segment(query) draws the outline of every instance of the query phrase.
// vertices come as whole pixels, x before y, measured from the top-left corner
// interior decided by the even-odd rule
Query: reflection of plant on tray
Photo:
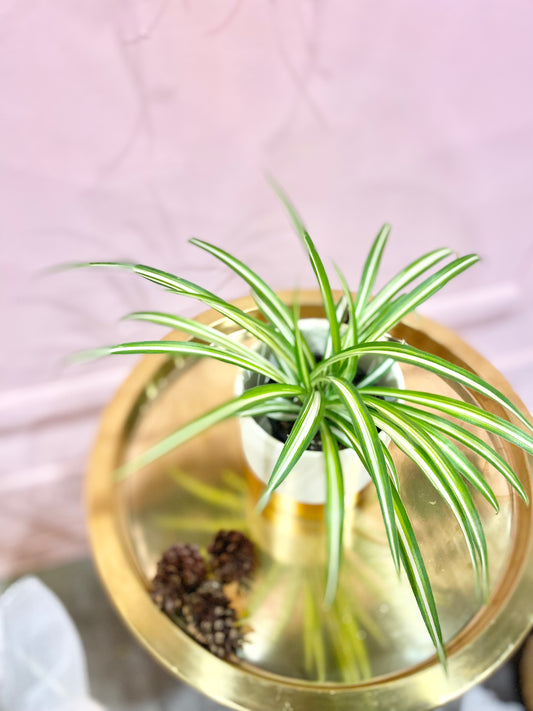
[[[214,533],[221,529],[234,529],[245,530],[247,524],[245,518],[244,502],[246,490],[246,485],[243,479],[233,472],[229,470],[224,471],[221,476],[220,484],[216,486],[203,482],[182,470],[172,467],[168,472],[173,481],[182,489],[200,502],[204,502],[220,511],[220,515],[207,517],[202,515],[201,511],[193,510],[190,515],[158,514],[155,520],[156,525],[182,532],[192,531],[208,533]]]
[[[366,642],[371,640],[385,649],[386,644],[384,636],[378,624],[357,602],[355,598],[357,589],[365,587],[368,583],[353,586],[353,581],[357,580],[358,568],[353,568],[351,562],[345,563],[346,573],[340,580],[334,603],[325,610],[322,604],[323,582],[317,569],[304,566],[295,570],[273,561],[267,575],[253,587],[248,603],[248,611],[252,625],[256,614],[261,618],[261,607],[269,608],[269,600],[283,599],[283,604],[279,608],[279,612],[272,620],[268,619],[269,639],[274,643],[296,619],[301,619],[302,641],[302,658],[304,678],[319,681],[331,680],[332,672],[341,682],[352,683],[368,679],[373,676]],[[327,668],[327,659],[333,658],[334,670]]]
[[[517,426],[473,404],[431,393],[385,387],[379,381],[392,364],[408,364],[443,377],[491,400],[509,412],[530,431],[533,427],[508,398],[471,371],[404,343],[388,340],[388,334],[404,317],[480,259],[475,254],[454,259],[451,249],[437,249],[408,264],[371,298],[389,227],[382,228],[369,251],[355,297],[338,269],[342,297],[335,299],[326,270],[302,221],[286,197],[279,191],[317,277],[329,330],[324,353],[313,353],[300,329],[297,300],[291,310],[257,274],[224,250],[195,238],[191,242],[232,268],[251,288],[259,315],[245,312],[193,282],[138,263],[95,262],[84,265],[117,268],[130,271],[176,294],[191,296],[216,311],[261,342],[265,352],[246,347],[217,329],[174,314],[147,312],[133,314],[129,317],[161,324],[189,335],[191,340],[146,341],[116,345],[89,352],[87,356],[130,353],[164,353],[173,356],[210,357],[258,374],[258,384],[177,430],[119,471],[123,476],[152,461],[219,422],[233,416],[282,416],[293,424],[259,503],[263,508],[319,433],[326,466],[327,490],[325,513],[328,535],[328,575],[326,598],[330,605],[335,598],[342,555],[342,537],[345,505],[343,475],[338,454],[343,447],[353,449],[375,486],[393,561],[398,572],[404,568],[429,634],[441,661],[445,661],[444,645],[435,602],[426,568],[406,508],[394,460],[377,433],[381,429],[411,459],[449,506],[464,535],[481,598],[487,599],[489,587],[487,542],[470,487],[478,491],[497,510],[499,505],[492,489],[456,443],[461,444],[490,463],[526,501],[527,497],[519,479],[497,452],[462,424],[473,425],[503,438],[533,454],[533,438]],[[375,371],[358,375],[358,363],[369,354],[381,360]]]
[[[289,565],[271,558],[263,551],[257,562],[262,575],[254,576],[238,596],[245,615],[241,629],[245,631],[235,652],[238,657],[248,655],[241,642],[253,643],[256,625],[268,628],[268,637],[273,642],[284,637],[289,627],[297,618],[302,621],[297,625],[302,631],[302,661],[304,678],[319,681],[330,678],[332,671],[324,666],[330,653],[333,657],[337,676],[341,682],[354,683],[370,678],[373,672],[367,648],[369,643],[387,650],[386,638],[378,622],[361,601],[370,598],[380,607],[386,599],[382,574],[368,564],[368,557],[356,546],[355,550],[346,550],[343,569],[334,603],[325,609],[322,603],[324,590],[320,561],[313,563],[294,561]],[[206,534],[210,536],[219,528],[236,529],[249,535],[246,503],[249,493],[244,477],[231,470],[223,470],[215,484],[207,484],[174,466],[167,472],[182,494],[189,495],[188,514],[156,514],[152,524],[172,533],[176,540],[205,539]],[[373,517],[368,517],[362,509],[352,526],[360,542],[383,542],[381,531],[375,530],[369,539],[367,527],[375,524]],[[173,597],[168,595],[171,617],[195,638],[194,630],[180,617],[173,614]],[[206,506],[221,513],[204,518],[201,513]],[[230,587],[228,593],[231,605],[235,598],[236,588]]]
[[[380,594],[379,580],[362,559],[352,553],[345,559],[345,576],[341,578],[334,603],[325,611],[322,605],[323,581],[315,568],[307,566],[287,566],[274,560],[268,561],[267,570],[259,580],[255,579],[249,566],[254,557],[244,554],[245,566],[238,562],[236,574],[232,569],[213,581],[208,579],[208,567],[198,547],[190,544],[179,544],[166,550],[158,563],[158,572],[151,584],[151,596],[159,607],[206,648],[210,648],[205,638],[199,637],[197,629],[199,618],[197,613],[195,623],[188,605],[183,610],[185,596],[181,591],[181,582],[171,581],[179,558],[193,581],[190,587],[200,599],[206,592],[216,602],[216,595],[226,595],[218,598],[224,608],[234,608],[234,599],[238,598],[245,613],[244,625],[239,614],[228,613],[225,621],[232,622],[236,631],[230,632],[224,648],[218,648],[218,656],[231,659],[240,655],[243,643],[253,638],[253,615],[261,615],[262,605],[268,607],[268,598],[280,594],[285,602],[269,622],[270,638],[275,639],[282,635],[296,614],[302,616],[304,677],[320,681],[326,679],[327,646],[332,650],[340,679],[349,683],[371,678],[371,669],[366,644],[368,638],[384,646],[385,640],[378,624],[357,602],[356,589],[371,589],[376,597]],[[220,528],[231,530],[247,531],[245,499],[248,493],[243,477],[230,470],[222,472],[218,485],[207,484],[174,467],[168,470],[172,480],[200,506],[191,505],[191,515],[156,515],[155,524],[171,531],[180,541],[191,535],[211,533]],[[220,509],[221,515],[214,518],[203,518],[197,512],[203,503]],[[207,552],[216,552],[225,538],[220,530]],[[245,589],[231,585],[224,590],[222,583],[233,583],[245,578]],[[211,620],[206,604],[197,604],[197,609]],[[217,555],[215,567],[224,567],[223,558]]]

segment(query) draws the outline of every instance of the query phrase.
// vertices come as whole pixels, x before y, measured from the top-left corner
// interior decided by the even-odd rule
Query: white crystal
[[[28,576],[11,585],[0,598],[0,669],[2,669],[3,699],[6,711],[104,711],[101,706],[89,698],[85,655],[79,635],[72,621],[60,600],[37,578]]]
[[[514,702],[504,702],[498,699],[493,692],[481,686],[476,686],[464,695],[461,701],[460,711],[525,711],[521,704]]]

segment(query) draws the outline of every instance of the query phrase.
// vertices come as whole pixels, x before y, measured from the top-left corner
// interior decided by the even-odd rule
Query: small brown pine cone
[[[193,637],[209,650],[210,652],[223,659],[229,659],[237,653],[243,642],[243,632],[237,623],[235,610],[231,607],[220,583],[214,580],[207,580],[196,591],[188,595],[182,609],[182,614]]]
[[[175,616],[180,612],[185,596],[190,592],[194,590],[206,579],[207,571],[205,562],[197,546],[190,544],[176,544],[165,551],[158,562],[156,574],[152,581],[150,594],[155,603],[168,615]]]
[[[256,565],[256,555],[254,543],[241,532],[232,530],[221,530],[216,535],[208,550],[210,557],[210,562],[215,578],[224,584],[235,581],[241,582],[253,575]]]
[[[173,618],[179,616],[183,604],[184,594],[183,590],[177,590],[171,585],[166,585],[157,580],[157,575],[152,582],[150,593],[150,597],[159,608],[169,616]]]

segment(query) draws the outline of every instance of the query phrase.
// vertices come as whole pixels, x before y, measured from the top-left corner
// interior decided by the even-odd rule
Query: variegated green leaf
[[[343,446],[353,449],[362,464],[366,467],[366,460],[363,454],[359,441],[354,433],[351,419],[346,417],[346,413],[341,412],[341,408],[337,409],[328,406],[325,413],[325,417],[332,429],[332,432]],[[380,438],[381,448],[392,480],[397,490],[401,489],[396,467],[388,448]]]
[[[380,381],[391,369],[395,363],[394,359],[390,358],[386,358],[382,363],[367,374],[365,376],[357,385],[358,389],[361,389]]]
[[[286,398],[301,397],[303,393],[302,389],[297,386],[282,384],[269,384],[257,387],[213,409],[177,430],[133,460],[122,465],[116,472],[117,479],[121,479],[158,459],[182,444],[208,429],[217,423],[236,415],[246,414],[250,410],[256,408],[262,403],[270,403],[277,398]]]
[[[274,353],[284,371],[288,374],[296,375],[296,369],[291,348],[284,341],[274,336],[268,326],[230,303],[226,302],[202,287],[190,281],[161,270],[143,265],[120,262],[90,262],[86,263],[69,265],[73,267],[112,267],[131,271],[154,283],[159,285],[174,293],[192,297],[197,299],[238,325],[262,342]]]
[[[315,390],[310,393],[302,406],[301,412],[296,420],[279,456],[266,487],[257,505],[259,511],[263,510],[268,503],[273,492],[283,482],[308,446],[316,433],[322,420],[323,406],[323,398],[321,392]]]
[[[363,454],[359,441],[354,433],[351,418],[346,418],[339,412],[328,407],[325,413],[325,418],[333,433],[339,442],[345,447],[353,449],[358,457],[362,465],[366,468],[367,462]]]
[[[440,661],[444,664],[446,660],[440,624],[432,590],[426,568],[413,530],[398,491],[399,487],[398,476],[394,462],[387,448],[383,446],[383,451],[393,479],[396,483],[396,489],[392,488],[392,493],[398,530],[401,562],[407,574],[409,582],[429,634],[436,649]],[[337,435],[345,445],[350,446],[362,457],[362,452],[359,445],[345,419],[337,413],[328,413],[328,417],[331,421]]]
[[[132,320],[145,321],[160,325],[183,332],[208,344],[215,344],[220,347],[243,357],[251,362],[255,362],[263,369],[277,370],[272,362],[263,357],[260,353],[236,341],[218,329],[201,323],[197,320],[166,313],[151,312],[134,312],[124,317],[125,320]],[[286,376],[282,376],[282,383],[286,380]]]
[[[250,285],[260,309],[269,321],[277,327],[285,339],[290,343],[294,342],[290,312],[288,308],[274,291],[251,269],[241,261],[222,249],[197,238],[191,238],[190,243],[210,253],[229,267]]]
[[[348,413],[352,420],[355,433],[359,436],[359,441],[368,472],[372,476],[377,492],[386,532],[393,559],[397,569],[399,571],[400,560],[398,540],[395,522],[390,480],[377,429],[367,408],[356,389],[348,382],[332,376],[327,376],[324,380],[335,387],[344,403]]]
[[[441,289],[444,285],[481,259],[478,255],[472,254],[455,260],[422,282],[408,294],[404,295],[394,302],[391,308],[384,310],[383,315],[373,321],[362,334],[361,339],[369,341],[377,340],[381,336],[386,333],[406,315],[418,307],[431,296]]]
[[[449,420],[429,412],[403,404],[396,403],[396,405],[406,412],[412,419],[416,419],[424,426],[430,426],[453,438],[483,458],[505,477],[511,486],[516,490],[527,504],[528,498],[521,482],[504,458],[483,440],[459,425]]]
[[[428,574],[413,529],[399,493],[393,489],[394,508],[397,518],[402,562],[419,609],[440,661],[445,668],[447,662],[440,622]]]
[[[423,428],[431,437],[436,444],[440,447],[443,454],[454,467],[463,474],[464,478],[468,480],[484,497],[493,507],[497,512],[499,509],[499,504],[493,491],[483,477],[480,472],[470,461],[466,455],[462,452],[445,437],[435,428],[426,426]]]
[[[270,402],[262,403],[251,409],[246,411],[246,416],[255,417],[267,414],[270,419],[282,421],[295,421],[301,410],[301,404],[284,399],[275,398]]]
[[[390,225],[385,224],[380,231],[375,239],[369,252],[363,268],[362,274],[355,301],[355,307],[356,319],[359,320],[368,302],[373,287],[375,282],[381,259],[384,248],[391,230]]]
[[[252,357],[246,357],[238,353],[231,352],[213,347],[200,343],[189,341],[178,341],[162,340],[160,341],[143,341],[126,343],[82,351],[76,356],[76,360],[89,360],[109,355],[126,354],[165,354],[170,356],[203,357],[208,357],[249,370],[260,373],[277,382],[287,382],[288,378],[278,369],[267,361],[261,362]]]
[[[366,329],[374,317],[381,312],[384,307],[393,300],[394,296],[424,273],[438,262],[451,255],[453,251],[447,248],[441,248],[428,253],[417,259],[411,263],[385,284],[366,307],[362,316],[361,329]]]
[[[337,443],[327,424],[323,422],[320,428],[322,445],[325,460],[326,474],[326,518],[328,549],[327,582],[326,586],[325,601],[328,606],[332,604],[336,594],[342,555],[343,525],[344,519],[344,491],[343,478]]]
[[[339,324],[343,322],[348,312],[348,301],[345,294],[343,294],[337,303],[336,308],[336,319]]]
[[[490,398],[508,410],[533,432],[533,427],[527,419],[509,399],[495,388],[475,374],[440,357],[423,351],[403,343],[383,342],[379,341],[363,344],[334,355],[318,364],[313,374],[312,381],[318,380],[331,365],[345,358],[356,357],[366,354],[381,355],[391,357],[398,361],[408,363],[456,382],[466,387]],[[385,396],[404,398],[404,391],[386,388]]]
[[[293,224],[305,247],[318,283],[322,296],[324,311],[330,326],[331,347],[334,354],[340,352],[340,333],[339,324],[336,318],[336,310],[332,290],[325,268],[313,242],[304,225],[302,220],[294,206],[279,185],[273,181],[271,181],[272,186],[282,201],[291,219]]]
[[[383,454],[385,458],[389,472],[391,478],[397,491],[400,491],[400,482],[396,466],[388,447],[384,442],[380,440],[381,442]]]
[[[416,463],[449,506],[461,527],[470,555],[476,576],[476,583],[480,588],[484,600],[488,594],[488,565],[486,541],[480,519],[470,494],[463,480],[450,465],[440,450],[427,434],[404,415],[399,414],[392,404],[379,400],[375,400],[371,403],[367,401],[372,410],[375,423],[387,433],[404,453]]]
[[[347,282],[341,270],[335,264],[335,268],[342,285],[343,295],[347,305],[349,319],[348,320],[348,326],[345,333],[341,338],[341,342],[342,350],[355,346],[358,342],[358,323],[356,315],[354,301]],[[349,359],[345,364],[341,364],[339,375],[350,382],[354,380],[357,370],[357,359]]]
[[[310,378],[309,365],[304,348],[305,340],[301,332],[298,324],[299,318],[299,308],[297,299],[295,298],[293,305],[293,311],[292,315],[293,321],[293,329],[295,345],[295,360],[297,365],[300,381],[308,390],[310,387]]]
[[[268,320],[268,311],[269,307],[262,296],[256,292],[252,290],[252,296],[259,309],[265,316]],[[301,344],[309,367],[313,367],[316,362],[314,357],[305,339],[304,338]],[[281,338],[285,338],[288,348],[293,354],[293,358],[295,358],[295,335],[291,330],[291,338],[286,338],[284,333]],[[272,337],[277,338],[279,329],[275,322],[267,322],[266,327],[270,330]]]
[[[369,387],[362,390],[362,396],[371,395],[377,397],[389,396],[441,411],[449,415],[459,419],[469,424],[477,426],[514,444],[533,456],[533,438],[528,434],[515,425],[501,417],[472,404],[464,402],[445,396],[427,393],[420,391],[404,390],[389,388]],[[531,428],[524,416],[512,405],[511,412],[516,415],[515,410],[523,421]]]

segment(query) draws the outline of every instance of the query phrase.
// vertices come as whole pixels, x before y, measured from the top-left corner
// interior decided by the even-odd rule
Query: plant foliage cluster
[[[470,430],[472,425],[504,439],[533,455],[533,438],[522,428],[475,405],[456,399],[426,392],[385,387],[379,381],[392,362],[418,367],[496,401],[531,432],[532,426],[508,398],[477,375],[428,352],[385,338],[391,329],[417,307],[480,259],[474,254],[456,258],[448,247],[431,251],[406,266],[371,297],[390,227],[385,225],[375,239],[366,259],[355,298],[340,270],[336,269],[343,295],[336,300],[324,265],[299,215],[283,192],[277,189],[311,262],[322,297],[324,313],[330,325],[325,354],[318,362],[300,331],[297,303],[290,309],[254,271],[222,249],[196,238],[191,243],[217,258],[246,281],[256,302],[259,317],[247,313],[200,286],[165,271],[138,264],[118,262],[94,262],[78,266],[114,267],[131,271],[171,292],[192,297],[221,314],[265,345],[269,358],[214,328],[178,315],[151,311],[132,313],[128,317],[160,324],[189,335],[191,339],[125,343],[88,352],[88,357],[112,354],[166,353],[170,356],[211,357],[261,375],[265,381],[190,422],[120,470],[122,476],[158,458],[218,422],[233,416],[284,416],[294,423],[258,505],[263,508],[319,431],[327,471],[327,496],[328,568],[326,600],[334,600],[341,561],[344,508],[344,485],[338,449],[351,446],[369,473],[375,487],[394,564],[405,571],[426,626],[441,661],[446,662],[443,639],[429,578],[402,496],[401,483],[392,457],[377,432],[382,429],[405,455],[411,458],[452,511],[465,538],[480,594],[487,597],[489,582],[487,543],[471,490],[477,490],[498,511],[498,500],[487,482],[464,452],[464,447],[491,464],[527,502],[526,492],[517,476],[498,452]],[[380,366],[355,385],[358,359],[365,355],[379,356]]]

